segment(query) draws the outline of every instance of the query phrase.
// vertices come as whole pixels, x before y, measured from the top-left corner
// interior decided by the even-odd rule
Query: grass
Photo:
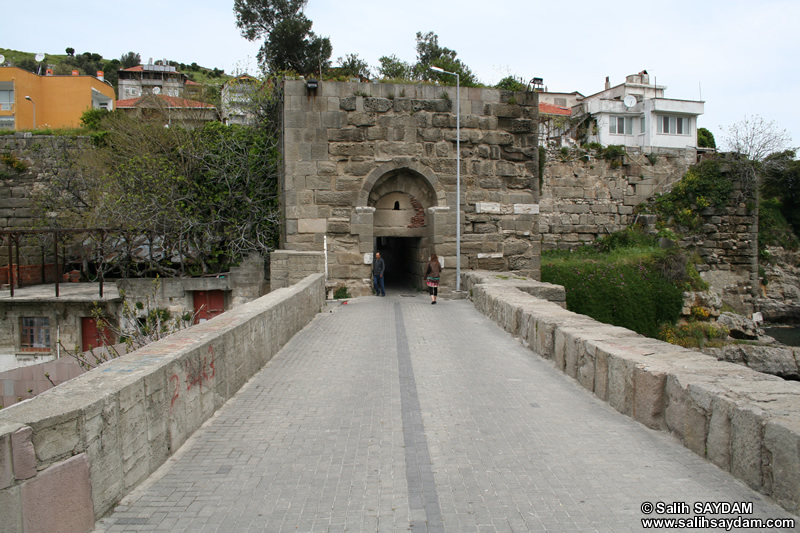
[[[679,316],[683,302],[681,288],[677,285],[683,281],[668,279],[673,272],[662,265],[669,264],[670,254],[654,246],[635,245],[628,247],[617,247],[603,253],[589,245],[574,252],[547,252],[542,255],[541,277],[543,281],[565,286],[567,308],[572,311],[589,316],[601,322],[623,327],[653,338],[658,336],[660,325],[664,323],[674,324]]]

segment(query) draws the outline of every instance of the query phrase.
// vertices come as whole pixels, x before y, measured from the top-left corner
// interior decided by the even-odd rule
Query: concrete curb
[[[564,288],[530,280],[515,279],[513,275],[474,271],[462,274],[462,281],[476,308],[541,356],[552,360],[555,366],[622,413],[653,429],[669,431],[687,447],[774,500],[790,512],[800,511],[800,383],[788,381],[664,342],[644,337],[624,328],[606,325],[564,309]]]

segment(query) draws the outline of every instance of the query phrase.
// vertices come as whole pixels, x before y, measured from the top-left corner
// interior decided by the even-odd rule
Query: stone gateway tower
[[[320,81],[316,88],[301,80],[287,80],[284,85],[282,198],[285,221],[281,237],[281,249],[297,251],[327,251],[325,259],[330,284],[346,285],[352,296],[371,294],[371,265],[374,251],[380,251],[385,259],[387,287],[424,288],[424,268],[432,252],[443,258],[442,290],[455,289],[456,256],[457,124],[455,87]],[[536,94],[483,88],[461,88],[461,269],[490,269],[539,278],[540,235],[538,229],[538,110]]]

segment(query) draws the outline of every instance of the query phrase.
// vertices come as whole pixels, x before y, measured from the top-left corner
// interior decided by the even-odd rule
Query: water
[[[791,346],[800,346],[800,327],[796,326],[789,327],[766,327],[764,328],[766,335],[773,337],[780,343]]]

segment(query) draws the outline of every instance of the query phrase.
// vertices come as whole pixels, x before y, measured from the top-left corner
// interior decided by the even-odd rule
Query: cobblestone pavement
[[[643,502],[752,502],[754,510],[743,518],[796,518],[686,449],[665,433],[653,431],[614,411],[479,314],[468,300],[442,300],[434,307],[426,295],[395,293],[383,298],[358,298],[345,305],[332,304],[301,332],[162,467],[97,524],[96,532],[147,531],[191,532],[376,531],[486,532],[503,531],[642,531],[642,515]]]

